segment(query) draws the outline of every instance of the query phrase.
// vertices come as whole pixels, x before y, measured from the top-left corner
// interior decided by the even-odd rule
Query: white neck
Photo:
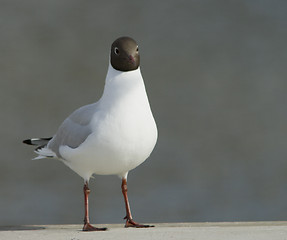
[[[101,104],[107,105],[115,104],[115,102],[126,100],[132,101],[136,101],[138,100],[148,102],[144,84],[140,69],[141,68],[135,69],[137,70],[131,71],[123,72],[116,70],[109,64],[108,72],[107,73],[105,85],[103,94],[100,100]]]
[[[119,79],[120,83],[118,84],[122,85],[126,83],[129,84],[130,84],[133,82],[138,82],[134,80],[139,80],[143,81],[140,70],[140,66],[138,69],[131,71],[124,72],[114,69],[110,63],[109,62],[108,73],[107,71],[106,81],[106,85],[111,83],[114,84]]]

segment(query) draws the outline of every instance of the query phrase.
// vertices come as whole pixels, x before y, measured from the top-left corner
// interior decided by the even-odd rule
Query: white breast
[[[87,138],[85,142],[75,149],[64,147],[61,149],[61,153],[64,158],[68,160],[66,164],[82,176],[83,174],[90,175],[94,173],[99,174],[115,174],[123,176],[130,170],[136,167],[148,158],[156,143],[157,137],[157,129],[150,107],[146,93],[144,83],[139,69],[128,72],[122,72],[115,70],[109,66],[104,93],[98,104],[98,108],[90,123],[92,130],[92,134]]]

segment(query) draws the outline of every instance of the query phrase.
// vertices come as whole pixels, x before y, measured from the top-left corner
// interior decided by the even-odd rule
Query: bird
[[[90,222],[89,215],[89,204],[88,197],[90,192],[89,183],[90,178],[94,175],[118,175],[121,179],[121,188],[124,199],[126,213],[125,220],[125,227],[145,228],[154,226],[137,223],[132,216],[127,193],[127,178],[129,171],[135,168],[145,161],[151,154],[156,144],[158,136],[157,126],[152,113],[145,86],[140,68],[140,57],[138,44],[133,38],[125,36],[116,39],[111,45],[109,57],[109,64],[102,95],[97,102],[80,107],[65,119],[56,132],[53,137],[43,138],[33,138],[24,140],[23,143],[30,145],[34,145],[37,156],[33,159],[51,158],[58,159],[84,179],[84,222],[83,231],[103,231],[107,229],[93,226]]]

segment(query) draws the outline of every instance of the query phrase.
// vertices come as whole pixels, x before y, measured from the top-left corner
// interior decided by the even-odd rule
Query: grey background
[[[108,62],[110,44],[119,36],[128,35],[138,40],[141,54],[141,67],[153,112],[158,124],[159,138],[155,150],[147,161],[128,175],[129,196],[134,217],[138,222],[224,221],[287,220],[287,175],[286,80],[287,5],[286,1],[259,1],[254,0],[228,1],[211,0],[173,1],[94,1],[58,0],[40,1],[0,0],[0,106],[1,110],[0,213],[0,224],[37,224],[82,223],[83,213],[82,179],[61,163],[55,160],[29,161],[35,156],[31,148],[20,143],[23,139],[31,137],[48,137],[53,135],[59,125],[72,111],[81,106],[98,100],[102,93]],[[122,219],[125,214],[119,179],[115,176],[97,176],[91,183],[90,208],[92,221],[99,223],[125,223]]]

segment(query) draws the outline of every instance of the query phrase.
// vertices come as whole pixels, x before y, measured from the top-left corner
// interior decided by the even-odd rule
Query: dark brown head
[[[113,68],[119,71],[130,71],[135,70],[139,67],[140,61],[138,46],[136,42],[136,41],[129,37],[120,37],[114,41],[111,47],[110,61]]]

